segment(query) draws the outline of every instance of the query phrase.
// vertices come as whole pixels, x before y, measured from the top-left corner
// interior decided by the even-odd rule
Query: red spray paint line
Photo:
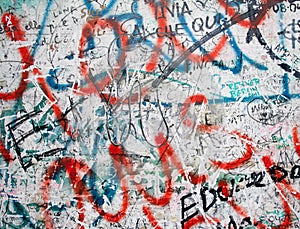
[[[187,57],[193,62],[206,62],[213,61],[221,52],[227,41],[227,36],[223,35],[218,42],[212,51],[203,55],[199,55],[192,53]],[[158,57],[164,41],[165,40],[165,36],[158,36],[156,45],[154,45],[153,52],[149,61],[146,66],[146,71],[151,72],[157,67],[158,61]],[[153,14],[154,15],[158,14],[159,15],[164,15],[164,17],[161,17],[157,16],[157,21],[158,27],[163,28],[167,27],[168,23],[167,22],[167,8],[165,7],[160,7],[156,8],[154,2],[153,2],[149,4]],[[172,35],[171,39],[170,37],[171,42],[174,42],[174,46],[178,49],[180,53],[182,53],[186,52],[186,48],[183,48],[180,42],[176,37],[175,35]],[[160,4],[163,6],[167,6],[169,2],[165,0],[160,0]]]
[[[229,162],[225,162],[213,160],[211,160],[212,164],[218,167],[219,168],[226,170],[230,170],[235,169],[243,165],[249,161],[252,157],[253,156],[254,148],[248,143],[253,141],[246,135],[243,135],[240,133],[236,131],[234,131],[229,133],[229,134],[236,135],[242,140],[240,141],[246,141],[245,146],[246,144],[246,151],[242,157]]]
[[[293,126],[292,133],[294,145],[295,150],[299,157],[300,157],[300,142],[298,136],[299,135],[298,132],[298,127],[297,124],[294,128]]]
[[[147,217],[153,228],[158,229],[164,229],[160,226],[159,226],[158,222],[155,218],[150,208],[151,207],[145,206],[143,206],[143,209],[142,209],[145,216]]]
[[[161,197],[156,197],[150,194],[145,190],[141,184],[139,184],[135,183],[137,189],[143,196],[148,202],[154,205],[163,206],[167,205],[169,203],[172,196],[172,192],[173,192],[171,178],[169,170],[169,164],[166,159],[166,157],[163,157],[161,163],[162,163],[163,171],[166,177],[165,187],[166,191]],[[133,162],[128,158],[130,158],[125,150],[120,146],[110,145],[109,150],[111,156],[114,160],[113,159],[115,167],[115,168],[119,177],[119,180],[123,179],[124,174],[123,171],[123,167],[127,174],[132,176],[136,175],[133,171]]]
[[[290,228],[291,222],[291,216],[292,212],[290,207],[287,201],[286,200],[286,194],[284,189],[282,188],[280,183],[276,183],[277,188],[281,191],[282,195],[279,195],[280,198],[283,204],[283,206],[285,214],[285,218],[283,222],[281,224],[279,228]],[[270,156],[264,156],[262,159],[263,162],[268,172],[269,172],[269,169],[275,164],[272,160]],[[286,187],[290,187],[291,186],[286,183]]]

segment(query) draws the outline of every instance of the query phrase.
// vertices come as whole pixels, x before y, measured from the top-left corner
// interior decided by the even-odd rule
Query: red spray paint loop
[[[112,83],[112,80],[117,80],[122,68],[125,64],[126,56],[126,48],[129,41],[127,33],[122,30],[119,23],[112,19],[101,19],[96,17],[83,26],[82,31],[82,35],[80,39],[79,46],[79,58],[84,58],[84,50],[90,36],[92,36],[93,30],[100,29],[112,28],[116,32],[119,37],[117,40],[120,40],[121,52],[118,58],[117,63],[113,70],[113,75],[112,79],[109,75],[106,76],[98,82],[93,82],[91,72],[88,64],[84,61],[80,61],[80,66],[81,72],[85,79],[88,84],[86,87],[82,87],[74,91],[75,94],[97,94],[104,101],[111,105],[119,105],[123,103],[128,103],[128,100],[112,96],[111,94],[105,93],[104,94],[103,90]],[[138,97],[138,93],[130,95],[129,102],[132,103],[136,102]],[[149,88],[143,88],[141,97],[148,92]]]
[[[239,136],[238,137],[242,142],[246,142],[245,144],[246,148],[246,152],[242,155],[244,156],[229,162],[225,162],[213,160],[211,160],[212,164],[218,167],[219,168],[226,170],[229,170],[237,168],[246,163],[251,159],[253,155],[254,149],[251,145],[252,139],[250,139],[247,135],[243,135],[237,131],[234,131],[227,134]]]
[[[79,51],[79,57],[82,58],[84,57],[84,48],[89,36],[91,36],[93,29],[99,26],[103,29],[107,27],[114,29],[120,37],[121,41],[122,47],[126,47],[128,43],[128,38],[127,33],[123,34],[125,32],[120,29],[120,25],[112,19],[100,19],[96,17],[90,21],[82,28],[82,36],[80,40]],[[90,80],[90,71],[88,66],[86,62],[80,62],[82,75],[86,78],[85,79],[88,83],[88,87],[80,88],[79,92],[81,93],[88,94],[96,93],[105,101],[109,102],[111,104],[116,104],[122,102],[121,99],[113,97],[107,94],[102,93],[103,89],[111,83],[112,81],[111,77],[107,76],[96,84]],[[206,62],[214,60],[220,53],[222,49],[225,45],[227,40],[227,36],[223,35],[218,43],[215,47],[213,51],[204,55],[190,54],[189,59],[193,61],[193,62],[202,61]],[[146,64],[146,71],[151,72],[157,67],[160,51],[165,40],[165,36],[158,36],[157,41],[153,48],[153,51],[149,60]],[[116,78],[125,62],[126,57],[125,48],[122,48],[121,54],[118,61],[118,66],[114,70],[114,74],[113,78]],[[155,2],[150,2],[149,5],[153,15],[161,13],[163,15],[167,15],[166,11],[166,7],[160,7],[156,8]],[[157,25],[162,28],[167,26],[167,17],[165,16],[163,17],[156,17]],[[179,42],[174,34],[172,38],[177,45],[175,46],[181,50],[179,51],[184,53],[185,49],[180,47]],[[170,3],[165,0],[160,0],[159,4],[165,6]],[[143,88],[142,90],[144,95],[148,92],[149,88]],[[199,126],[199,130],[207,128],[204,125]],[[163,10],[165,12],[156,12]],[[78,93],[76,90],[75,93]]]
[[[195,127],[200,131],[211,132],[219,129],[219,127],[215,125],[197,124],[196,122],[188,118],[185,118],[189,109],[191,105],[195,104],[196,105],[205,105],[209,102],[208,101],[205,95],[201,94],[194,94],[196,95],[189,96],[185,101],[181,110],[181,112],[180,116],[183,121],[183,124],[190,128],[195,128]]]
[[[186,174],[180,161],[176,156],[174,151],[162,133],[159,133],[155,139],[156,142],[159,147],[158,149],[161,163],[163,172],[166,177],[165,192],[162,197],[158,198],[155,197],[150,194],[143,188],[141,184],[135,183],[137,189],[144,197],[149,203],[155,205],[159,206],[163,206],[167,205],[170,201],[173,192],[172,187],[172,179],[171,172],[172,165],[174,166],[182,177],[186,178]],[[122,167],[126,170],[127,174],[130,175],[133,181],[136,174],[133,169],[133,164],[129,156],[122,146],[110,145],[109,150],[111,156],[114,160],[114,164],[119,178],[120,180],[124,178]],[[192,177],[192,182],[196,184],[202,183],[206,180],[207,176],[203,174],[198,176],[189,174],[189,177]],[[165,144],[161,143],[165,142]]]
[[[97,29],[101,29],[112,28],[118,35],[121,42],[122,47],[126,47],[128,43],[128,35],[121,30],[119,23],[112,19],[101,19],[97,17],[90,20],[83,26],[82,31],[82,35],[80,39],[79,46],[79,58],[84,58],[84,54],[85,46],[88,41],[93,34],[93,30]],[[88,87],[80,88],[80,92],[90,94],[94,93],[99,94],[100,97],[106,101],[109,101],[109,103],[114,104],[117,102],[118,98],[111,97],[107,94],[102,93],[105,87],[109,85],[112,81],[111,76],[106,76],[99,82],[93,82],[91,78],[91,73],[89,67],[85,61],[81,61],[80,66],[81,72],[85,79],[88,83]],[[113,70],[113,79],[116,79],[125,63],[126,57],[126,53],[124,49],[122,49],[121,53],[118,58],[117,62],[117,66]]]
[[[198,124],[197,126],[196,122],[188,118],[185,118],[189,109],[192,104],[200,105],[207,104],[208,102],[207,98],[202,94],[194,94],[196,95],[189,96],[185,101],[182,108],[181,113],[181,119],[183,120],[183,124],[190,128],[195,128],[195,126],[198,131],[201,131],[211,133],[211,132],[219,130],[221,128],[220,127],[216,125]],[[223,130],[225,133],[238,136],[241,141],[245,142],[246,150],[245,154],[242,157],[229,162],[225,162],[213,160],[209,160],[213,163],[212,164],[222,169],[227,170],[235,169],[248,162],[252,157],[254,149],[251,145],[252,140],[246,135],[242,135],[240,132],[236,131],[227,132],[226,130]]]
[[[159,145],[161,146],[158,148],[162,162],[164,162],[168,159],[166,158],[169,157],[172,163],[181,175],[183,178],[188,179],[193,184],[200,184],[206,181],[208,176],[206,175],[208,174],[199,174],[199,175],[192,173],[187,174],[184,170],[182,165],[180,161],[175,154],[175,152],[165,137],[162,133],[160,133],[156,136],[155,140],[158,146]],[[161,144],[165,142],[167,142],[165,144]]]
[[[121,188],[123,192],[123,198],[121,208],[118,213],[112,214],[108,213],[104,211],[101,207],[97,205],[89,191],[82,180],[81,174],[92,175],[93,172],[89,168],[85,163],[72,158],[63,158],[52,163],[52,165],[47,169],[45,177],[41,187],[43,198],[45,203],[44,208],[45,225],[47,229],[53,228],[52,220],[49,215],[49,210],[47,209],[50,197],[50,188],[51,182],[57,172],[64,170],[68,176],[70,181],[72,185],[73,190],[77,200],[77,205],[79,212],[79,221],[82,223],[84,222],[84,207],[83,202],[85,198],[92,204],[94,209],[106,220],[112,222],[118,222],[125,217],[127,208],[129,204],[128,189],[124,179],[121,182]],[[83,228],[82,224],[78,225],[81,228]]]

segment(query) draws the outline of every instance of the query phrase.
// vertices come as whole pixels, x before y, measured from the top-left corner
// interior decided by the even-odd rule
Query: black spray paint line
[[[280,62],[280,63],[276,64],[280,67],[285,71],[289,73],[292,73],[292,69],[294,72],[293,76],[299,79],[300,77],[300,72],[295,69],[288,64],[283,62],[281,58],[273,52],[272,47],[269,46],[263,37],[259,29],[258,28],[254,28],[253,30],[252,28],[252,32],[256,37],[260,45],[266,50],[268,55],[269,55],[272,60],[276,60]]]
[[[202,45],[217,35],[243,20],[247,19],[248,18],[252,15],[259,13],[259,9],[255,11],[247,12],[241,15],[236,18],[231,18],[230,21],[227,21],[222,25],[216,29],[211,32],[208,33],[202,38],[191,46],[180,56],[168,67],[164,70],[163,74],[161,74],[158,78],[153,81],[152,86],[153,87],[155,88],[159,86],[159,84],[169,76],[183,61],[187,59],[189,55],[199,48]]]

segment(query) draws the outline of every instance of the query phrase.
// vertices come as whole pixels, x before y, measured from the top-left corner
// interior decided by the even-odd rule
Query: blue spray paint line
[[[92,152],[92,157],[96,157],[96,156],[98,152],[98,144],[101,140],[100,136],[97,134],[95,134],[94,139],[93,148],[91,154]]]
[[[55,68],[57,69],[50,69],[49,73],[47,74],[50,74],[46,77],[46,81],[49,86],[53,89],[56,89],[60,91],[65,90],[67,88],[71,88],[73,84],[72,83],[64,84],[59,84],[57,79],[57,75],[60,74],[57,72],[61,69],[59,68]]]
[[[283,31],[284,30],[283,25],[283,13],[280,9],[279,11],[279,23],[280,31]],[[285,46],[284,37],[284,33],[280,33],[280,44],[283,46]]]
[[[144,23],[143,18],[143,16],[137,13],[124,13],[126,14],[117,15],[113,15],[108,18],[115,20],[117,22],[127,20],[135,20],[137,27],[138,25],[139,30]],[[138,32],[139,31],[133,31],[136,33],[128,34],[132,36],[130,37],[129,38],[129,44],[137,44],[142,43],[146,45],[151,48],[155,47],[154,46],[153,41],[152,43],[149,39],[145,39],[145,37],[142,38]],[[138,1],[135,1],[132,5],[132,12],[136,12],[138,9]],[[177,69],[177,70],[181,72],[185,71],[185,67],[184,64],[180,64]],[[169,62],[173,59],[168,56],[168,55],[162,52],[161,52],[165,59]],[[120,43],[120,39],[117,40],[119,48],[123,46]],[[140,36],[140,40],[136,39],[135,36],[138,35]],[[117,59],[118,58],[121,52],[119,50]],[[117,37],[119,35],[115,33],[115,37]]]
[[[16,217],[18,218],[18,222],[14,224],[14,220],[8,220],[8,222],[5,222],[3,219],[2,221],[5,225],[6,226],[0,228],[25,228],[25,226],[33,226],[35,225],[31,222],[29,213],[25,207],[18,201],[16,200],[16,196],[10,195],[8,195],[8,200],[5,200],[2,204],[2,208],[3,206],[5,210],[6,208],[5,215],[12,217]]]
[[[128,13],[124,14],[115,16],[111,16],[108,18],[113,19],[117,22],[124,20],[128,20],[133,19],[136,21],[136,25],[139,26],[143,25],[143,19],[141,15],[136,16],[131,13]],[[155,47],[154,46],[153,41],[152,43],[149,39],[145,39],[140,36],[140,39],[136,38],[138,34],[137,35],[137,31],[133,31],[135,32],[129,37],[129,44],[126,45],[142,44],[140,43],[142,43],[146,45],[151,48]],[[95,45],[94,38],[92,35],[87,38],[87,47],[84,51],[87,56],[87,52],[95,48]],[[114,34],[116,41],[118,47],[122,47],[121,40],[119,37],[119,33],[118,35],[114,30]],[[172,60],[166,53],[162,52],[161,53],[168,63]],[[180,66],[178,66],[177,70],[181,72],[185,71],[185,67],[184,64],[180,64]],[[120,56],[122,51],[123,50],[119,49],[116,58],[117,60]],[[122,65],[123,69],[127,67]]]
[[[239,48],[237,43],[230,29],[227,30],[227,31],[231,38],[233,38],[229,41],[235,51],[236,55],[239,56],[239,55],[242,56],[242,59],[237,67],[237,68],[241,70],[242,66],[242,61],[244,59],[250,64],[254,66],[260,70],[265,71],[269,69],[265,66],[259,63],[258,63],[250,58],[246,55],[242,53],[241,49]]]
[[[31,53],[31,56],[34,57],[36,53],[41,38],[46,24],[47,18],[49,14],[50,9],[53,2],[53,0],[48,0],[47,7],[46,5],[45,13],[43,17],[42,24],[41,22],[41,27],[39,31],[34,45],[33,44],[33,49]]]
[[[289,100],[292,98],[300,98],[300,94],[287,95],[281,94],[272,94],[274,95],[256,96],[245,97],[241,99],[240,97],[236,98],[230,97],[225,97],[218,99],[208,99],[208,103],[211,104],[217,104],[228,103],[241,102],[246,103],[250,102],[255,99],[265,100],[272,99],[279,97],[283,97]]]
[[[283,95],[287,97],[288,97],[292,96],[290,95],[289,86],[289,82],[288,84],[289,80],[288,75],[286,72],[283,76],[282,82],[283,84]]]
[[[138,0],[133,0],[133,3],[131,5],[131,9],[134,15],[138,15],[140,14],[136,13],[138,9]]]
[[[198,41],[197,40],[196,38],[191,31],[187,25],[187,23],[184,16],[182,15],[179,16],[179,20],[182,24],[182,27],[183,25],[185,31],[192,40],[194,42]],[[201,46],[199,46],[199,50],[204,54],[209,53]]]
[[[222,62],[218,61],[214,61],[211,63],[215,66],[219,67],[219,69],[224,70],[230,70],[233,74],[237,74],[240,73],[242,64],[242,59],[241,51],[238,47],[236,43],[232,43],[233,48],[237,56],[237,58],[241,58],[238,62],[237,60],[237,64],[235,67],[231,68],[228,67],[220,63]],[[189,28],[188,29],[187,23],[184,16],[180,15],[179,19],[182,24],[186,24],[184,26],[185,32],[189,35],[193,42],[197,42],[198,41]],[[208,53],[207,49],[206,51],[201,45],[199,48],[199,49],[204,55]],[[232,37],[231,41],[228,42],[231,42],[235,39]],[[216,14],[219,15],[221,14]]]
[[[286,90],[286,93],[289,93],[288,82],[284,82],[289,80],[287,79],[289,78],[285,79],[285,77],[287,77],[286,72],[283,76],[282,87],[283,85],[283,92],[284,94]],[[283,25],[283,13],[280,9],[279,11],[279,23],[280,31],[283,31],[284,30]],[[282,47],[285,47],[284,33],[280,33],[280,43]],[[282,4],[284,4],[283,2]]]
[[[95,43],[94,39],[92,35],[89,35],[87,38],[87,47],[84,51],[85,53],[95,48]]]

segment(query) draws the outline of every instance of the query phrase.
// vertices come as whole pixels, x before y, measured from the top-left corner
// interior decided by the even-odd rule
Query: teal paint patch
[[[23,6],[27,6],[29,8],[37,8],[38,5],[42,4],[46,4],[46,1],[36,0],[18,0],[14,1],[10,0],[0,0],[0,11],[2,15],[4,12],[13,11],[18,14],[26,13]]]

